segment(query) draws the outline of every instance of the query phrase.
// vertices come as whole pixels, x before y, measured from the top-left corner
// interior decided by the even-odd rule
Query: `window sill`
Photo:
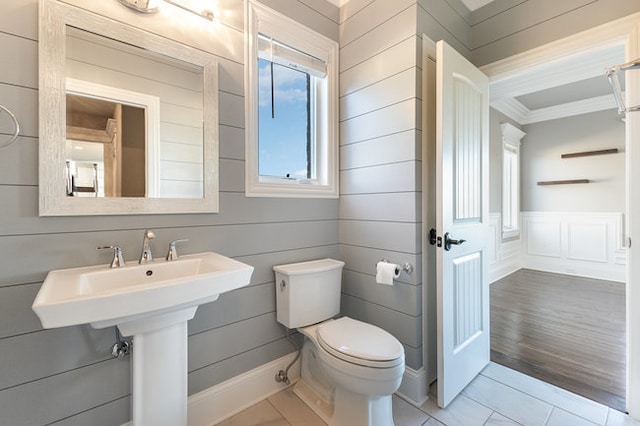
[[[297,181],[293,180],[289,182],[284,183],[262,182],[246,186],[245,195],[249,197],[294,198],[320,198],[335,199],[339,198],[339,193],[337,185],[333,186],[327,185],[314,184],[307,181]]]

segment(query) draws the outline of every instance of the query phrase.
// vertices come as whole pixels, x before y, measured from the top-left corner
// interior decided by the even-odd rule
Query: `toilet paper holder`
[[[404,264],[400,265],[398,265],[402,270],[403,271],[410,275],[413,271],[413,267],[410,263],[406,262]],[[384,258],[380,260],[380,262],[391,263],[386,259]]]

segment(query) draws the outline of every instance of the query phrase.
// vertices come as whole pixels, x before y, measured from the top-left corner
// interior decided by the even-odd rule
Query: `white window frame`
[[[245,172],[245,192],[247,196],[254,197],[319,198],[339,198],[338,167],[338,43],[265,6],[255,0],[246,0],[247,44],[245,50],[245,116],[246,120],[245,153],[246,157]],[[316,175],[316,179],[296,179],[259,176],[258,125],[258,33],[264,34],[302,52],[325,61],[327,68],[327,75],[320,87],[315,88],[320,95],[324,92],[326,96],[317,96],[317,102],[312,108],[316,115],[316,125],[314,129],[316,150],[315,161],[311,166]]]
[[[516,127],[508,123],[501,124],[502,134],[502,167],[503,171],[502,192],[502,239],[519,237],[520,233],[520,177],[521,171],[520,162],[520,150],[521,140],[526,134]],[[515,155],[515,161],[512,162],[507,159],[511,155]]]

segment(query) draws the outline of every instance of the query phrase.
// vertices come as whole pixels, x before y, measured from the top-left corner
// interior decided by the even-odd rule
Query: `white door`
[[[488,159],[489,133],[488,78],[446,43],[440,40],[437,45],[436,76],[437,80],[436,113],[436,172],[437,276],[438,406],[446,407],[488,363],[490,359],[488,263],[487,256],[488,216]]]

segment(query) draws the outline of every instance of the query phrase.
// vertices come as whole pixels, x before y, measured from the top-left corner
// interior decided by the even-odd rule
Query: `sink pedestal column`
[[[156,316],[151,319],[136,320],[117,325],[124,336],[133,336],[132,367],[133,394],[132,399],[132,426],[187,426],[187,399],[188,395],[187,382],[187,321],[194,317],[197,306],[170,313]]]

